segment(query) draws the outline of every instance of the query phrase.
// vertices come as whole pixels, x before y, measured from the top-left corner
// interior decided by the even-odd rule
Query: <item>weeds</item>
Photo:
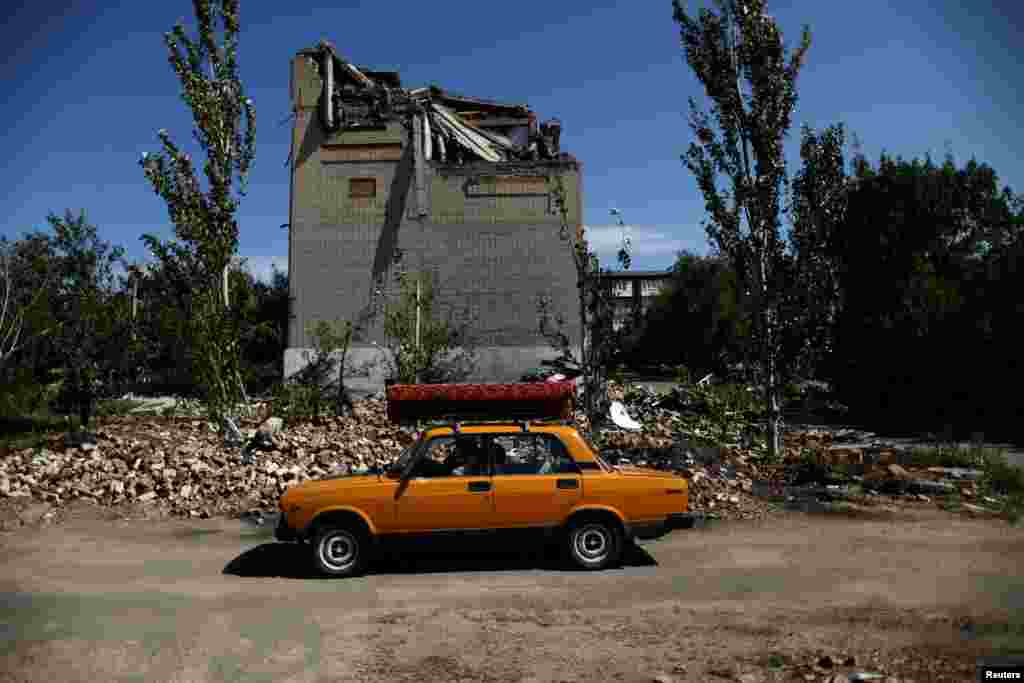
[[[15,450],[29,448],[39,448],[46,443],[47,437],[63,432],[67,424],[62,417],[55,416],[45,411],[41,411],[35,415],[24,417],[10,417],[0,418],[0,450]]]
[[[978,483],[979,495],[996,500],[995,508],[1014,524],[1024,516],[1024,469],[1010,464],[1003,449],[973,445],[968,448],[961,448],[955,445],[915,448],[910,453],[907,464],[913,467],[957,467],[981,470],[982,475]],[[961,509],[962,503],[956,495],[944,498],[940,503],[940,507],[949,510]]]
[[[1016,524],[1024,515],[1024,469],[1014,466],[1008,462],[1004,453],[989,455],[984,464],[979,488],[987,494],[999,500],[999,511],[1004,514],[1011,524]]]
[[[987,462],[994,458],[998,459],[1004,453],[1000,450],[973,445],[968,448],[961,448],[954,445],[931,447],[920,447],[912,449],[908,457],[907,464],[917,467],[958,467],[974,469],[982,469]]]

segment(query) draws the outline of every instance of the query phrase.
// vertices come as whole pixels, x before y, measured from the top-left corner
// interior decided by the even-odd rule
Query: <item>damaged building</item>
[[[295,113],[291,153],[289,265],[292,312],[285,362],[286,377],[302,368],[312,344],[305,327],[314,320],[350,320],[357,326],[348,358],[354,367],[373,370],[366,376],[346,376],[351,388],[376,390],[384,386],[384,367],[373,367],[385,343],[381,310],[396,294],[400,272],[424,273],[433,284],[435,317],[470,322],[470,329],[479,356],[475,381],[511,381],[555,353],[538,332],[537,297],[548,297],[550,314],[563,316],[571,342],[579,344],[577,277],[571,250],[561,235],[561,216],[549,189],[556,175],[562,178],[570,228],[582,237],[580,163],[560,148],[560,121],[540,121],[527,105],[507,104],[451,93],[436,86],[405,89],[398,73],[357,67],[337,54],[331,44],[323,43],[297,53],[291,64],[291,97]]]

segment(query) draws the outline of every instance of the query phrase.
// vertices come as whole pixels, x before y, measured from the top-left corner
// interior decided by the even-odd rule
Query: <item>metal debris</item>
[[[557,119],[548,120],[538,126],[536,117],[525,104],[508,104],[456,95],[435,86],[410,89],[402,88],[397,73],[360,69],[338,55],[333,46],[323,40],[316,49],[305,52],[317,66],[323,82],[320,101],[321,121],[328,133],[347,130],[380,128],[395,120],[412,130],[415,142],[424,159],[449,163],[461,163],[478,159],[494,163],[520,160],[563,159],[560,149],[561,122]]]

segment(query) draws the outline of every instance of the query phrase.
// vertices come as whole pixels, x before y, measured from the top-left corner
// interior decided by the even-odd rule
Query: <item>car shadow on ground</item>
[[[491,549],[470,553],[453,550],[431,551],[388,548],[376,554],[368,573],[378,575],[459,572],[481,572],[534,570],[571,572],[577,570],[560,557],[556,551],[533,550],[524,552]],[[313,565],[310,546],[305,544],[273,542],[259,545],[244,552],[230,561],[223,569],[222,574],[243,577],[309,579],[322,578]],[[656,566],[657,562],[641,547],[630,544],[622,557],[622,567],[639,567]]]

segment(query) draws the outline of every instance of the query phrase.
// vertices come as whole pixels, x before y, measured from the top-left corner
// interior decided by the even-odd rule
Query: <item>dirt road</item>
[[[828,680],[838,672],[866,671],[919,681],[972,681],[975,656],[1024,650],[1024,532],[997,521],[970,520],[933,510],[859,519],[781,513],[766,523],[732,523],[677,534],[632,552],[625,568],[601,573],[570,572],[543,558],[498,553],[474,559],[447,555],[382,561],[373,575],[352,581],[310,578],[299,546],[272,543],[269,529],[252,529],[230,520],[148,522],[84,519],[34,531],[25,529],[0,535],[0,680],[63,682],[250,681],[265,682],[417,681],[531,682],[588,681]]]

